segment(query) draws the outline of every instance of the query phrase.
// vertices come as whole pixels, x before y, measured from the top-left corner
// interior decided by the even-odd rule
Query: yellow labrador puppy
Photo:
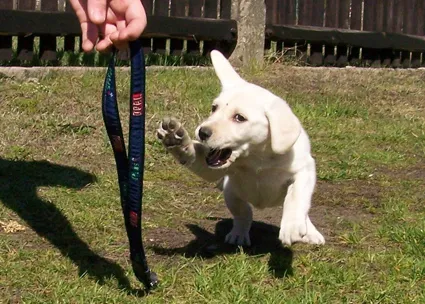
[[[213,66],[222,86],[222,92],[213,102],[211,115],[196,128],[196,140],[192,140],[179,121],[173,118],[165,118],[160,124],[157,134],[168,151],[182,164],[197,175],[208,181],[221,181],[226,204],[233,216],[233,227],[226,237],[226,242],[239,245],[251,245],[249,234],[252,221],[252,212],[250,204],[258,208],[262,208],[283,205],[283,213],[280,226],[279,238],[283,244],[290,245],[295,242],[303,242],[313,244],[324,244],[325,240],[312,223],[308,215],[316,180],[315,162],[310,153],[310,144],[308,136],[286,102],[265,89],[243,80],[232,67],[225,57],[219,51],[212,51],[211,55]]]

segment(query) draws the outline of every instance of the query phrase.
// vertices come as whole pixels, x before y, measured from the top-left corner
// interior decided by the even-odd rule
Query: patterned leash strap
[[[157,275],[149,270],[142,241],[142,208],[145,144],[145,62],[140,40],[130,42],[131,68],[131,75],[130,114],[128,156],[127,155],[119,113],[117,101],[115,69],[116,52],[114,52],[109,64],[104,84],[102,99],[102,113],[108,136],[112,146],[118,175],[121,203],[130,249],[130,257],[135,275],[145,286],[149,290],[158,284]]]

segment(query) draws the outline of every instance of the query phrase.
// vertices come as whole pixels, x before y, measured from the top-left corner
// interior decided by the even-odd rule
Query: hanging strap
[[[105,79],[102,100],[102,113],[108,136],[112,146],[116,163],[120,193],[121,203],[130,249],[130,257],[135,275],[148,289],[154,287],[158,282],[156,274],[149,270],[142,242],[142,208],[145,144],[145,62],[140,40],[130,42],[131,70],[130,103],[130,112],[128,158],[127,156],[117,101],[115,73],[115,61],[116,53],[115,50],[110,61]]]

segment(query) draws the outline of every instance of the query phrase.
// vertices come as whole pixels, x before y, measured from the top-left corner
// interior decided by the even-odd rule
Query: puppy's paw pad
[[[159,126],[157,130],[157,137],[161,140],[165,147],[170,148],[168,147],[183,146],[189,144],[190,138],[187,132],[182,125],[177,119],[173,118],[167,118],[169,117],[163,119]]]
[[[251,240],[250,242],[249,232],[240,232],[232,230],[231,232],[227,234],[225,238],[225,242],[233,245],[244,246],[251,246]]]

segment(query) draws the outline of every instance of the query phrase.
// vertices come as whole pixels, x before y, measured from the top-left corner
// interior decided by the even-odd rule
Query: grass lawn
[[[224,205],[222,196],[214,186],[199,179],[174,162],[155,138],[156,123],[165,115],[173,115],[181,119],[191,131],[209,113],[211,101],[219,91],[219,84],[212,70],[180,69],[148,70],[147,143],[144,210],[144,239],[150,265],[161,280],[159,288],[144,296],[128,262],[128,248],[120,207],[114,160],[103,126],[99,107],[104,72],[53,72],[39,79],[16,79],[0,76],[0,303],[377,303],[425,303],[425,70],[313,69],[271,65],[263,70],[254,70],[243,73],[246,78],[271,90],[287,100],[311,137],[313,152],[317,162],[318,181],[311,211],[311,218],[328,242],[321,247],[298,244],[284,249],[277,240],[281,210],[269,209],[254,212],[255,222],[251,231],[252,247],[241,250],[222,244],[231,224],[230,216]],[[124,72],[118,72],[118,87],[123,116],[127,121],[128,75]]]

